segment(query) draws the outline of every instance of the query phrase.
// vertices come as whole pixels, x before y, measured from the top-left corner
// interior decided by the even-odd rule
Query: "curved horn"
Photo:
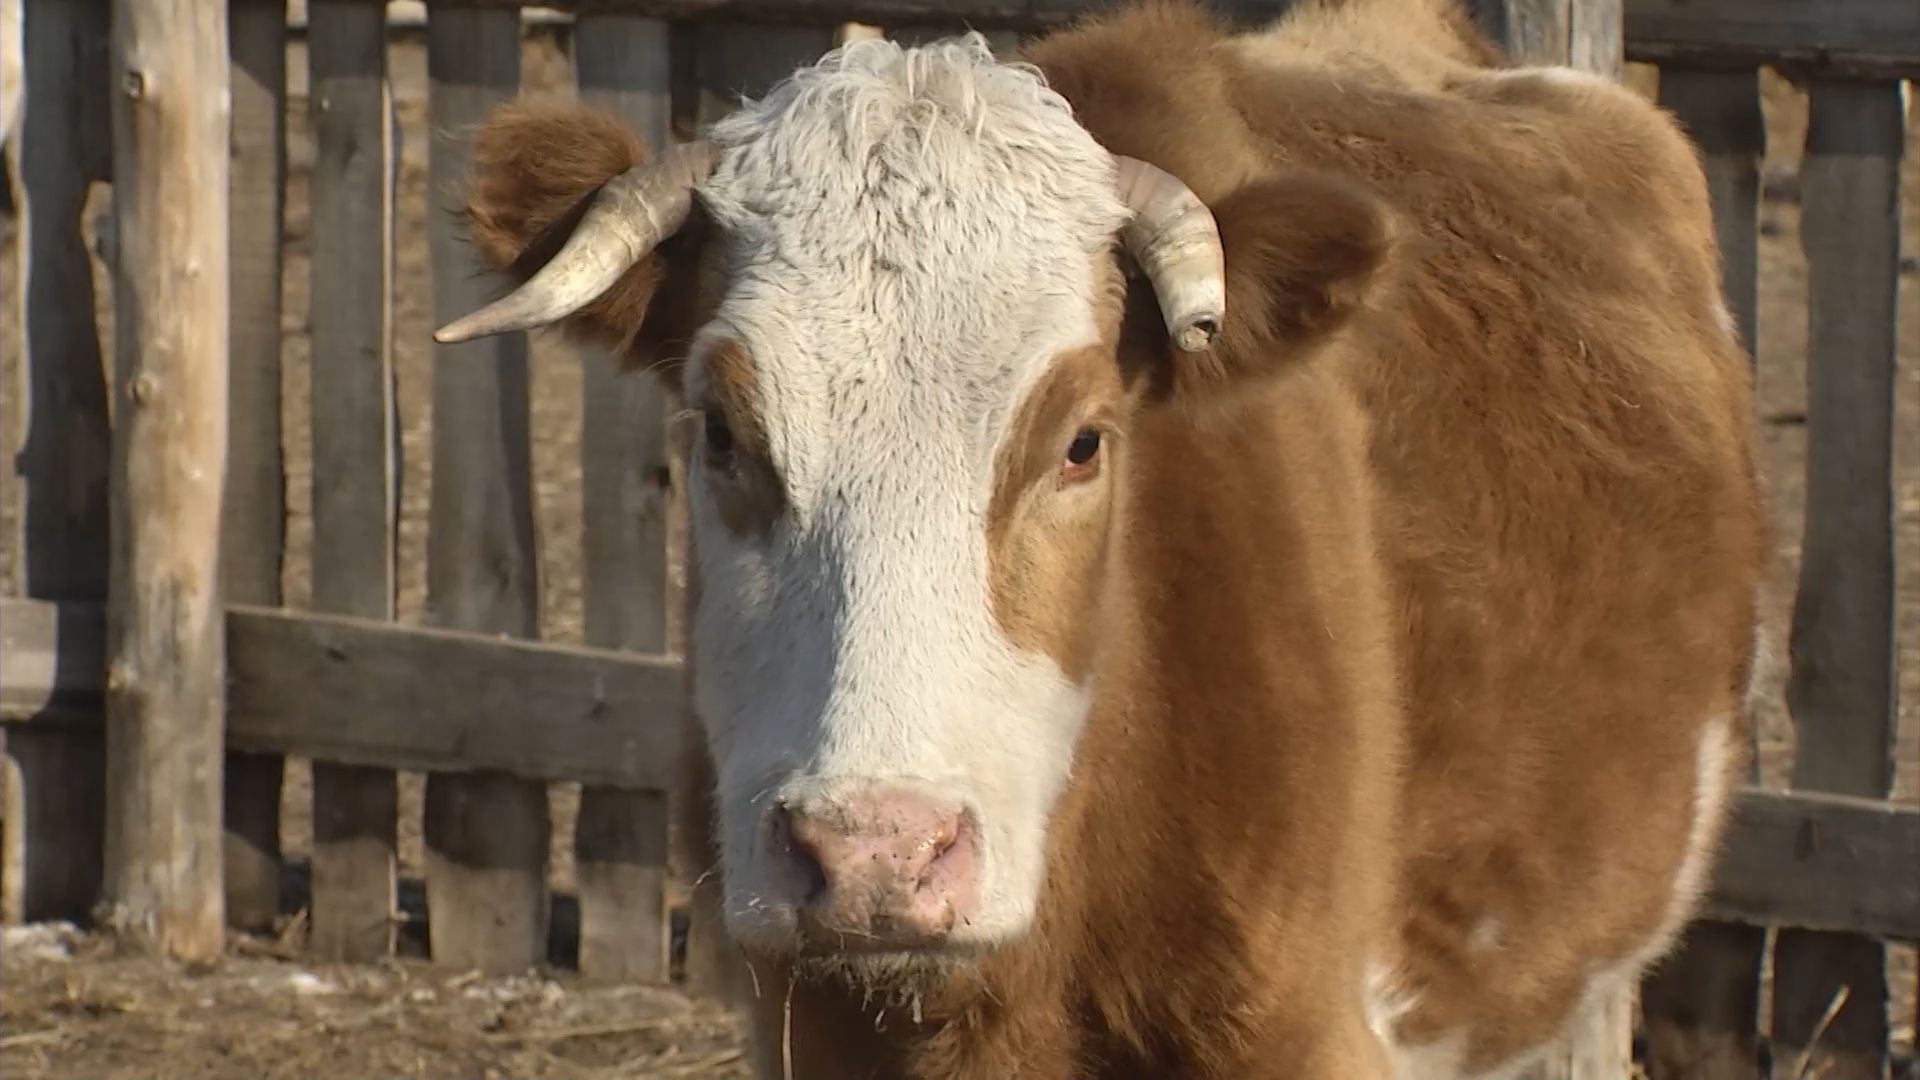
[[[1225,306],[1224,252],[1215,220],[1209,209],[1184,183],[1162,169],[1137,159],[1116,155],[1119,194],[1134,214],[1121,233],[1122,244],[1152,282],[1170,336],[1180,349],[1190,352],[1205,350],[1221,328]]]
[[[498,300],[435,331],[435,341],[450,343],[553,324],[592,302],[683,225],[691,210],[693,189],[713,171],[716,155],[711,143],[701,140],[675,146],[653,161],[637,165],[604,184],[559,252],[517,289]]]

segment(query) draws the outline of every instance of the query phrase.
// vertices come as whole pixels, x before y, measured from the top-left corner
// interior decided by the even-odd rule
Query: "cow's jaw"
[[[797,76],[713,131],[724,157],[700,197],[728,243],[726,295],[690,350],[686,387],[696,409],[715,391],[719,352],[733,353],[733,387],[749,382],[754,424],[778,496],[743,514],[715,486],[726,482],[697,459],[691,486],[701,598],[695,618],[695,698],[715,756],[728,928],[746,947],[778,953],[825,952],[875,972],[932,956],[965,956],[1015,938],[1030,925],[1044,884],[1049,815],[1068,778],[1089,699],[1082,673],[1009,630],[990,535],[1000,456],[1011,424],[1061,356],[1111,338],[1112,236],[1124,213],[1112,190],[1112,162],[1031,71],[995,65],[978,39],[904,53],[886,42],[863,43]],[[964,915],[938,941],[879,949],[809,933],[794,904],[783,839],[768,827],[773,807],[818,808],[878,787],[958,810],[971,832],[970,890]],[[1095,489],[1062,498],[1104,499]]]

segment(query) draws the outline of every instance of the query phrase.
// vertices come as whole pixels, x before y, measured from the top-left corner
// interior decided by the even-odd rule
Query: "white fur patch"
[[[825,798],[872,780],[911,785],[961,802],[975,814],[982,855],[981,910],[955,937],[974,944],[1003,940],[1025,928],[1038,895],[1048,814],[1065,781],[1088,699],[1049,658],[1017,648],[993,619],[986,528],[996,450],[1020,401],[1061,351],[1094,342],[1094,274],[1126,212],[1113,190],[1113,163],[1030,67],[998,64],[981,36],[909,50],[879,39],[851,42],[714,127],[720,164],[698,195],[726,236],[729,277],[726,298],[691,350],[687,389],[697,405],[707,382],[702,356],[721,336],[739,340],[751,356],[771,456],[785,487],[786,511],[765,536],[735,536],[723,527],[697,464],[692,505],[704,594],[695,620],[697,700],[716,757],[730,928],[747,943],[779,946],[791,933],[792,911],[767,902],[771,881],[761,845],[761,816],[771,801]]]

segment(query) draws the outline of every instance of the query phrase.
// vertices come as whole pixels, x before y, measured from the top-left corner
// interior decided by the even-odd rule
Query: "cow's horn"
[[[1122,244],[1152,283],[1171,339],[1182,350],[1191,352],[1205,350],[1221,328],[1225,305],[1224,254],[1215,219],[1207,207],[1187,186],[1168,172],[1138,159],[1116,155],[1119,194],[1134,214],[1121,232]]]
[[[716,155],[710,143],[702,140],[677,145],[655,160],[636,166],[606,183],[594,197],[567,241],[556,255],[517,289],[496,301],[435,331],[438,342],[450,343],[553,324],[592,302],[685,222],[691,210],[693,189],[712,172]]]

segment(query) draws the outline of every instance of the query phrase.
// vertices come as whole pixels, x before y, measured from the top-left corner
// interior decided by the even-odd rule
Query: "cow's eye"
[[[1097,429],[1087,428],[1079,431],[1067,448],[1061,472],[1069,478],[1077,478],[1089,474],[1095,466],[1101,443],[1101,434]]]
[[[734,436],[723,414],[716,410],[707,410],[705,414],[704,442],[706,455],[709,462],[718,468],[731,469],[735,443]]]

